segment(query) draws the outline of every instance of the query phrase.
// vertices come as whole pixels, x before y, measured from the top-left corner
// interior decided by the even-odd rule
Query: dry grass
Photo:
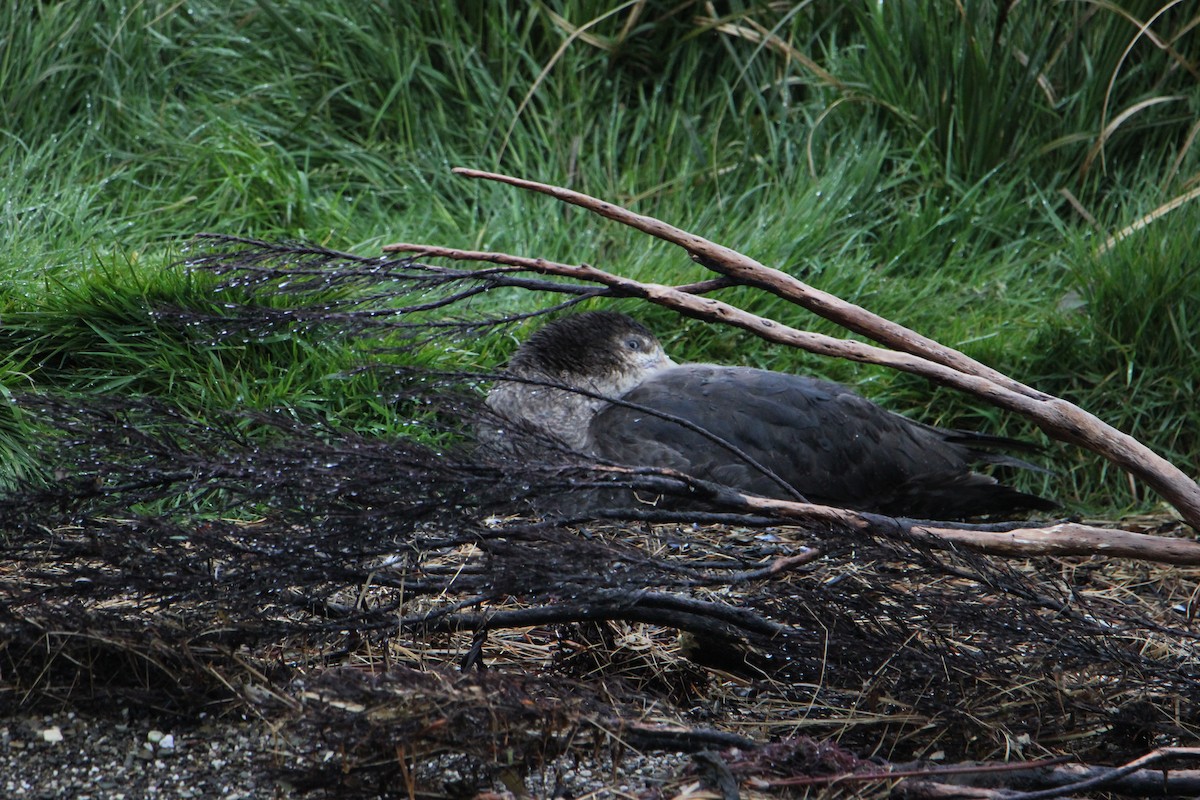
[[[968,759],[1015,761],[1067,754],[1091,763],[1120,761],[1157,746],[1195,740],[1199,625],[1192,610],[1199,570],[1081,559],[1010,561],[943,553],[842,531],[752,526],[607,523],[570,528],[489,513],[487,526],[475,522],[488,493],[471,509],[442,506],[405,519],[396,509],[413,507],[413,493],[391,484],[356,507],[300,517],[277,511],[247,522],[178,512],[119,519],[79,487],[8,500],[4,508],[7,554],[0,579],[4,703],[10,708],[48,703],[82,707],[134,701],[188,716],[203,708],[250,709],[280,733],[281,746],[304,766],[291,779],[308,788],[388,786],[398,795],[443,792],[422,766],[466,758],[484,789],[502,773],[521,775],[563,754],[584,759],[637,751],[725,751],[724,762],[745,788],[778,796],[799,778],[878,769],[863,758],[950,763]],[[266,469],[258,476],[285,509],[288,481],[305,494],[340,477],[290,440],[245,462],[277,465],[291,452],[292,470]],[[702,603],[725,627],[689,622],[690,631],[644,621],[644,615],[672,608],[663,597]],[[805,546],[821,547],[823,558],[769,580],[739,581],[734,576]],[[541,609],[559,621],[478,629],[476,620]],[[1179,534],[1168,521],[1126,521],[1165,535]],[[763,635],[751,622],[758,619],[786,629],[785,636]],[[670,785],[681,792],[698,778],[681,772]],[[324,442],[345,456],[353,442]],[[876,783],[852,790],[866,797]],[[99,496],[117,502],[116,488]]]

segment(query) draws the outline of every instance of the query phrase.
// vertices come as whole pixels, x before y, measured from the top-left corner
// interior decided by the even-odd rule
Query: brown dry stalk
[[[1187,203],[1200,197],[1200,185],[1176,197],[1160,206],[1109,237],[1096,251],[1097,255],[1103,254],[1115,247],[1117,243],[1152,223],[1161,217]]]
[[[713,299],[696,296],[674,287],[642,283],[585,265],[573,266],[535,259],[414,244],[392,244],[383,249],[392,252],[413,252],[456,259],[505,264],[546,274],[564,275],[608,286],[617,293],[642,298],[697,318],[738,326],[769,340],[822,354],[893,367],[949,385],[1032,420],[1050,437],[1089,449],[1141,479],[1175,507],[1190,526],[1200,531],[1200,486],[1179,469],[1135,439],[1071,403],[1033,389],[954,350],[721,245],[648,216],[640,215],[602,200],[565,188],[483,171],[455,168],[455,174],[496,181],[546,194],[684,248],[695,261],[739,283],[762,288],[882,344],[890,350],[797,330]]]

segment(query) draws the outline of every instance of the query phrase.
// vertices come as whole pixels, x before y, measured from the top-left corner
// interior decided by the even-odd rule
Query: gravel
[[[109,716],[71,712],[10,718],[0,721],[0,798],[46,800],[116,800],[216,798],[231,800],[313,798],[327,795],[305,795],[281,780],[274,768],[287,764],[276,739],[259,723],[245,720],[205,719],[195,722],[156,719],[134,720],[127,708]],[[597,793],[604,796],[645,797],[669,796],[692,760],[687,755],[626,753],[615,766],[601,751],[593,757],[562,756],[530,775],[515,777],[464,756],[447,756],[422,763],[412,774],[421,789],[439,794],[470,797],[490,788],[493,796],[511,798],[514,778],[529,798],[579,798]],[[398,785],[389,796],[408,796]],[[352,792],[346,796],[370,796]]]
[[[131,722],[127,711],[107,718],[68,712],[51,715],[7,718],[0,726],[0,797],[15,798],[98,800],[133,800],[143,798],[283,798],[293,796],[285,785],[275,782],[263,762],[271,754],[269,739],[260,732],[260,726],[244,721],[203,721],[168,728],[162,724]]]

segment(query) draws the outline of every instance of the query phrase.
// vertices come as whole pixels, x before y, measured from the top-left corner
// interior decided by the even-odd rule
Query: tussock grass
[[[0,111],[0,229],[9,245],[0,257],[0,338],[7,346],[5,388],[157,393],[204,414],[242,402],[314,409],[361,430],[392,430],[377,381],[335,378],[373,357],[373,345],[292,337],[271,342],[201,341],[161,324],[155,305],[221,310],[202,280],[170,270],[187,235],[200,231],[307,240],[368,254],[389,240],[419,240],[589,262],[651,280],[691,280],[699,273],[679,254],[550,201],[452,177],[452,164],[499,169],[599,194],[702,233],[896,319],[1044,388],[1061,389],[1170,454],[1186,459],[1200,423],[1186,393],[1196,382],[1194,280],[1185,251],[1195,217],[1184,203],[1100,257],[1089,213],[1108,236],[1191,189],[1195,180],[1200,41],[1193,7],[1159,0],[1065,3],[1040,8],[985,2],[750,4],[608,4],[569,0],[528,7],[248,0],[225,4],[141,0],[123,6],[29,3],[0,20],[0,82],[8,99]],[[944,424],[1007,423],[990,412],[901,376],[767,350],[754,340],[644,311],[678,357],[810,369],[854,383],[893,406]],[[1131,502],[1099,466],[1080,456],[1063,495],[1086,506]],[[451,345],[447,351],[467,368],[492,368],[512,345],[506,334]],[[805,323],[797,311],[742,290],[730,296],[756,310]],[[529,310],[544,299],[516,292],[496,296],[497,310]],[[1082,298],[1076,311],[1059,310],[1065,297]],[[19,452],[19,430],[5,452]]]
[[[1197,322],[1200,317],[1200,273],[1191,243],[1200,220],[1200,209],[1189,205],[1158,220],[1154,231],[1140,230],[1105,251],[1093,236],[1080,235],[1074,242],[1068,263],[1072,289],[1060,305],[1057,315],[1038,330],[1032,368],[1046,375],[1045,384],[1050,390],[1064,393],[1103,416],[1122,420],[1125,429],[1142,440],[1155,442],[1166,456],[1193,474],[1200,467],[1195,454],[1200,451],[1200,430],[1186,409],[1197,386],[1195,367],[1200,351]],[[1109,480],[1108,501],[1126,506],[1147,499],[1146,489],[1121,480]],[[1076,475],[1076,491],[1089,491]]]

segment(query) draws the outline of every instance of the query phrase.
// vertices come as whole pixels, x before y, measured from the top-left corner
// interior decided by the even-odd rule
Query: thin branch
[[[1002,525],[951,525],[945,522],[900,518],[830,506],[763,497],[742,492],[730,487],[698,479],[667,469],[599,465],[593,468],[599,473],[611,473],[616,480],[608,485],[673,494],[690,493],[697,498],[727,509],[764,517],[866,532],[886,537],[921,541],[931,547],[951,550],[961,547],[977,552],[1008,557],[1094,555],[1135,559],[1186,566],[1200,565],[1200,542],[1190,539],[1165,537],[1067,522],[1053,523],[1038,527],[1030,523],[1006,523]]]
[[[899,765],[895,768],[876,771],[752,780],[755,787],[772,789],[871,782],[889,782],[902,779],[892,791],[892,796],[909,800],[933,800],[940,798],[959,800],[1049,800],[1101,789],[1108,792],[1140,797],[1191,796],[1200,792],[1200,770],[1146,769],[1150,764],[1165,758],[1200,754],[1199,748],[1161,748],[1118,768],[1079,764],[1063,764],[1072,758],[1068,756],[1029,762],[954,765],[941,767],[915,768]],[[1036,786],[1049,787],[1036,791],[1013,791],[1012,786]],[[939,778],[955,775],[954,783],[942,783]]]
[[[1045,395],[957,351],[824,291],[812,287],[784,272],[766,266],[738,252],[649,216],[642,215],[585,194],[555,186],[499,174],[464,168],[453,168],[454,173],[467,177],[491,180],[549,195],[561,201],[575,205],[685,249],[696,262],[743,285],[756,286],[799,305],[854,332],[859,333],[898,351],[910,353],[968,374],[983,376],[1009,389],[1039,398]]]
[[[949,527],[944,524],[900,519],[833,507],[798,503],[742,494],[741,499],[745,509],[758,513],[769,513],[783,518],[843,526],[888,535],[926,537],[932,546],[950,549],[959,546],[978,552],[1009,557],[1085,555],[1100,555],[1190,566],[1200,565],[1200,542],[1189,539],[1178,539],[1065,522],[1038,528],[1028,527],[999,531]]]

